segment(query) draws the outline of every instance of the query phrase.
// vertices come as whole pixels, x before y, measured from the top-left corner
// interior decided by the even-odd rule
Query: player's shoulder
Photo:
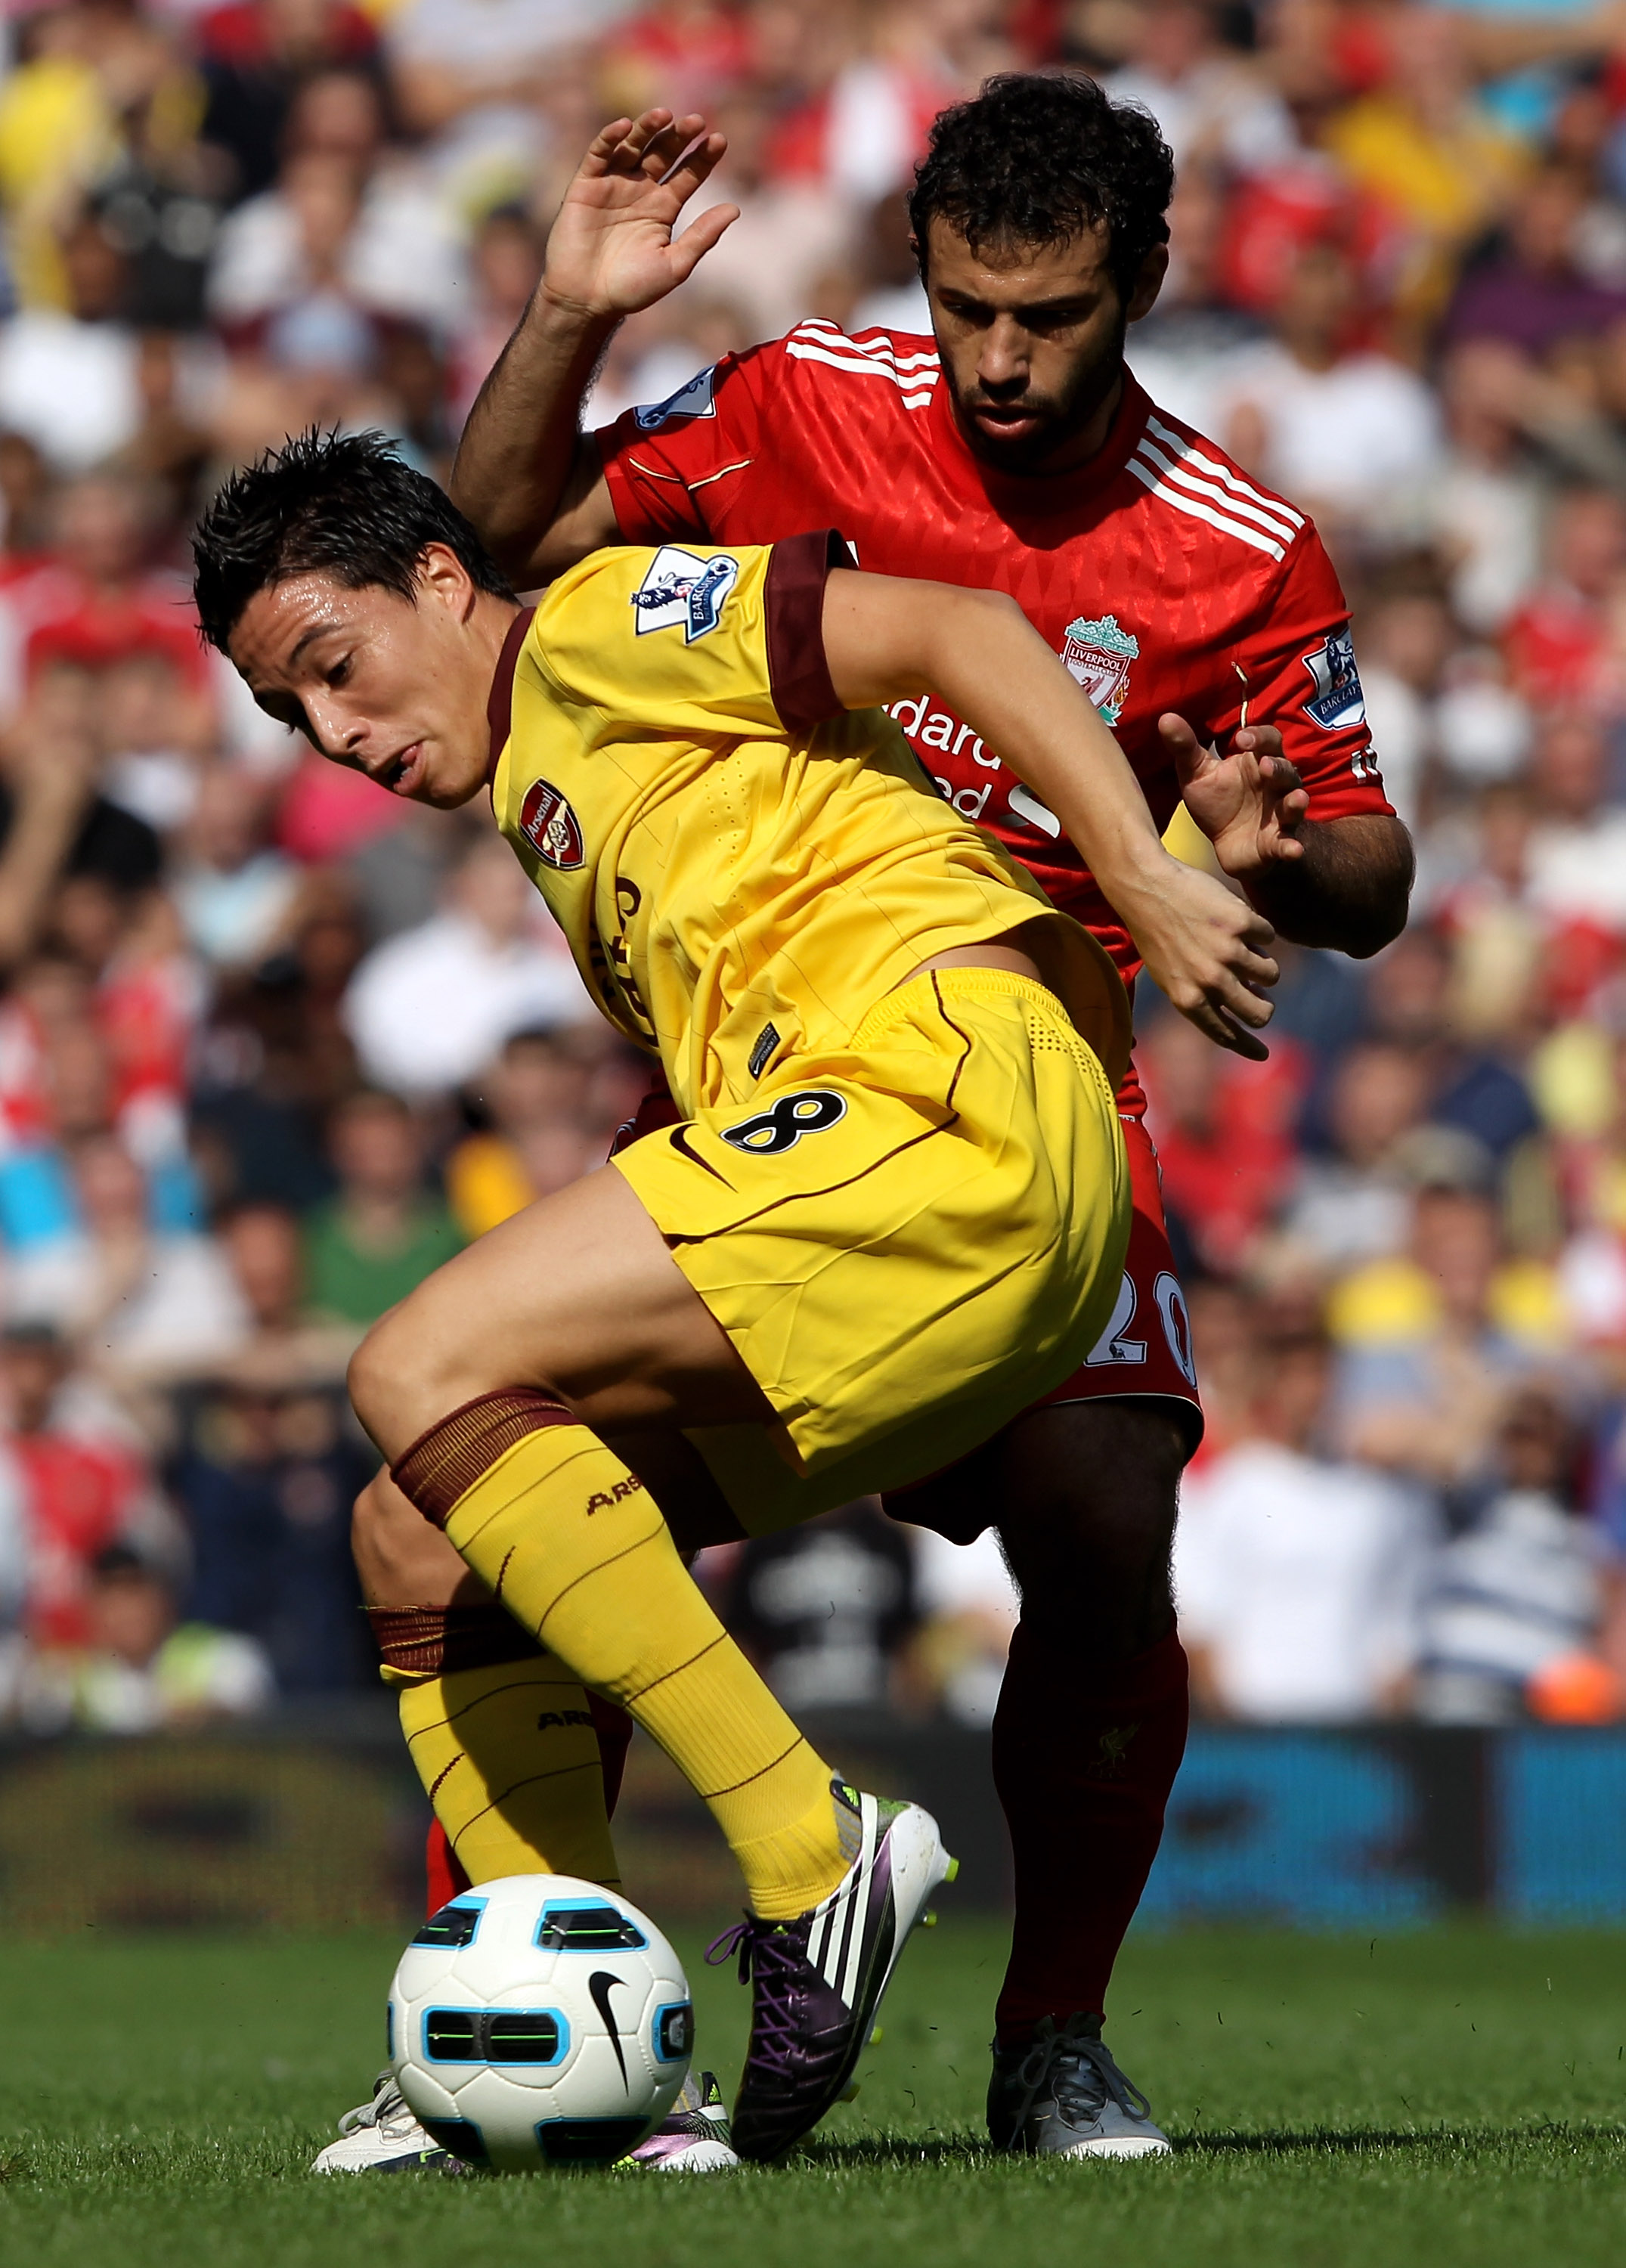
[[[782,336],[732,352],[701,372],[665,400],[636,408],[625,421],[632,438],[681,429],[701,433],[715,422],[738,433],[743,416],[752,429],[785,411],[846,416],[861,402],[871,413],[890,408],[903,416],[929,408],[942,376],[936,345],[931,337],[871,328],[850,334],[825,319],[807,318]]]
[[[520,648],[526,662],[542,681],[565,682],[582,652],[601,659],[608,640],[618,632],[640,639],[667,629],[681,630],[679,654],[718,630],[735,589],[760,590],[771,558],[771,545],[690,546],[670,541],[659,543],[626,544],[599,549],[560,575],[543,595]]]
[[[853,394],[855,390],[872,405],[887,404],[910,413],[929,408],[942,377],[936,342],[930,336],[872,327],[849,334],[831,320],[809,317],[769,347],[752,350],[753,355],[770,358],[783,383],[819,395]]]
[[[1206,531],[1218,569],[1227,574],[1253,572],[1260,579],[1272,579],[1295,560],[1320,555],[1321,546],[1313,524],[1296,506],[1244,472],[1218,444],[1141,394],[1143,417],[1125,461],[1125,473],[1141,484],[1157,508],[1177,516],[1188,528]]]

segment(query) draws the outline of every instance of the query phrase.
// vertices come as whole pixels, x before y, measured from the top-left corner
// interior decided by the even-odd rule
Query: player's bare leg
[[[352,1362],[349,1384],[359,1416],[385,1455],[394,1462],[430,1426],[482,1394],[522,1385],[553,1393],[594,1431],[775,1422],[773,1412],[725,1333],[675,1264],[658,1228],[619,1172],[608,1166],[515,1216],[450,1261],[374,1327]]]
[[[1170,1568],[1180,1476],[1188,1453],[1183,1421],[1158,1399],[1100,1399],[1042,1406],[1019,1418],[991,1447],[997,1452],[995,1517],[1006,1555],[1023,1595],[1023,1624],[1070,1646],[1078,1659],[1102,1668],[1123,1662],[1166,1638],[1175,1622]]]

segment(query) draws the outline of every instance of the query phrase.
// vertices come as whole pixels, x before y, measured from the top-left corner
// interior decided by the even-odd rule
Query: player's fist
[[[673,234],[684,206],[710,174],[726,150],[726,139],[696,114],[679,118],[658,107],[637,118],[614,120],[596,136],[570,186],[548,237],[541,292],[557,309],[593,322],[612,322],[651,305],[682,283],[738,216],[738,207],[716,204],[701,214],[678,239]]]
[[[1184,804],[1212,845],[1224,873],[1245,884],[1275,863],[1296,860],[1304,855],[1298,831],[1308,812],[1309,799],[1295,768],[1283,755],[1280,734],[1272,726],[1247,726],[1237,733],[1228,755],[1201,746],[1190,725],[1172,712],[1159,718],[1159,734],[1175,759]]]

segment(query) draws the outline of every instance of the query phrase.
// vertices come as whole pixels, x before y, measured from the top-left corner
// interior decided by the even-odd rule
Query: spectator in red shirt
[[[152,1500],[148,1480],[135,1455],[120,1445],[82,1438],[60,1422],[59,1407],[72,1367],[68,1348],[54,1330],[44,1325],[18,1325],[0,1336],[0,1389],[6,1400],[7,1447],[24,1479],[33,1571],[27,1611],[28,1632],[38,1645],[54,1647],[83,1646],[90,1638],[88,1609],[94,1563],[99,1554],[132,1528],[150,1526]]]
[[[1615,495],[1603,490],[1578,488],[1560,497],[1549,524],[1544,580],[1512,617],[1504,637],[1516,688],[1536,708],[1584,703],[1594,695],[1606,657],[1608,630],[1608,603],[1626,565],[1626,507]]]

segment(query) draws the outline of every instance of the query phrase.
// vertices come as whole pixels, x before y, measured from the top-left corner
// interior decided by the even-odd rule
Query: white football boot
[[[338,2139],[320,2150],[309,2169],[315,2174],[398,2173],[427,2170],[461,2175],[473,2169],[438,2144],[417,2119],[405,2100],[391,2072],[379,2073],[371,2101],[345,2113],[338,2123]]]
[[[318,2174],[431,2171],[457,2175],[477,2170],[441,2146],[416,2119],[390,2072],[379,2073],[372,2101],[344,2114],[339,2123],[339,2138],[320,2151],[309,2170]],[[731,2144],[729,2118],[717,2081],[710,2073],[688,2076],[670,2114],[624,2162],[665,2172],[708,2173],[732,2170],[740,2162]]]
[[[732,2170],[741,2161],[732,2147],[730,2119],[718,2081],[711,2072],[687,2074],[678,2099],[665,2119],[624,2162],[663,2172],[711,2173]]]

